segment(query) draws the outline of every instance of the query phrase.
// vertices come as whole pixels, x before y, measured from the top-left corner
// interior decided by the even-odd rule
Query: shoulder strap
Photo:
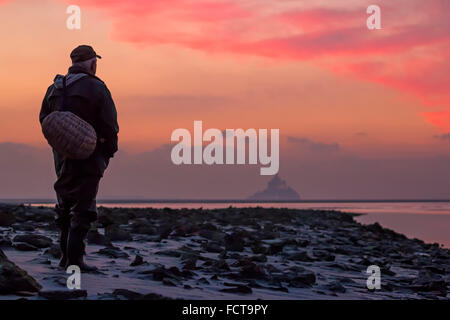
[[[60,111],[65,111],[66,107],[67,99],[66,80],[66,76],[64,76],[62,82],[63,80],[63,97],[61,106]]]

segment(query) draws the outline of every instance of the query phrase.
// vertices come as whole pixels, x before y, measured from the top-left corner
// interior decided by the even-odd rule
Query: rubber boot
[[[77,265],[81,271],[87,272],[91,272],[98,271],[96,267],[87,265],[84,261],[85,247],[84,241],[90,228],[90,222],[88,219],[84,218],[78,213],[71,213],[72,217],[69,231],[68,235],[67,246],[67,256],[66,269],[72,265]]]
[[[59,240],[61,255],[59,266],[65,268],[67,261],[67,242],[70,225],[70,219],[69,210],[60,209],[57,205],[55,209],[56,213],[56,217],[55,222],[59,229],[60,229]]]
[[[59,264],[59,266],[64,268],[66,266],[67,262],[67,245],[69,230],[69,225],[68,223],[66,228],[61,228],[60,235],[60,240],[59,238],[60,243],[61,257]]]

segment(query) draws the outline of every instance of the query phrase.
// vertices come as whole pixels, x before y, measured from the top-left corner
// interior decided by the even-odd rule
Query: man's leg
[[[69,232],[70,224],[70,207],[64,205],[59,199],[58,203],[55,208],[56,215],[55,222],[60,230],[60,235],[59,239],[61,254],[61,258],[59,264],[60,267],[65,267],[67,262],[67,241]]]
[[[55,222],[60,230],[59,240],[61,253],[61,258],[59,264],[60,267],[65,267],[67,262],[67,243],[70,225],[71,218],[70,213],[71,208],[74,204],[74,200],[70,198],[72,186],[71,187],[70,181],[67,174],[63,175],[60,175],[54,186],[56,192],[57,198],[57,204],[55,207],[55,214],[56,212]]]
[[[89,176],[79,178],[77,197],[75,205],[71,209],[70,215],[71,219],[67,245],[67,260],[66,267],[70,265],[78,265],[82,271],[92,271],[96,269],[85,264],[83,257],[85,253],[85,246],[84,241],[90,228],[91,223],[95,221],[97,217],[96,206],[96,200],[100,178],[99,176]]]

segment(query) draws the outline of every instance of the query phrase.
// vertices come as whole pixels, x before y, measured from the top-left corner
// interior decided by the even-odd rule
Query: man
[[[95,76],[97,67],[97,58],[101,58],[91,46],[81,45],[74,49],[71,54],[72,65],[69,69],[66,77],[66,106],[65,111],[70,111],[92,125],[96,132],[98,140],[94,153],[87,160],[75,160],[66,158],[53,149],[55,169],[57,176],[57,182],[53,185],[57,195],[56,216],[56,223],[60,229],[60,246],[62,254],[60,266],[66,268],[71,265],[78,265],[82,271],[94,271],[96,267],[90,267],[84,263],[85,246],[84,241],[90,228],[91,223],[97,219],[96,204],[96,198],[100,180],[109,163],[110,159],[118,149],[118,132],[117,113],[112,97],[105,83]],[[39,119],[42,125],[44,118],[52,112],[60,109],[63,98],[63,75],[57,75],[53,83],[48,89],[43,101]]]

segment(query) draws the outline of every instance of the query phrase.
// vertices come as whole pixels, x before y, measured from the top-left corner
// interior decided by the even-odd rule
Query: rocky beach
[[[396,233],[377,224],[363,225],[355,221],[355,214],[336,211],[287,209],[279,208],[241,208],[209,209],[99,208],[99,219],[88,234],[87,262],[99,268],[95,273],[82,274],[80,290],[69,291],[66,283],[69,275],[58,266],[59,250],[53,209],[46,207],[0,204],[0,299],[128,299],[132,300],[179,299],[448,299],[450,260],[450,250]],[[381,289],[368,289],[366,283],[369,276],[366,271],[370,265],[379,266],[381,271]]]

